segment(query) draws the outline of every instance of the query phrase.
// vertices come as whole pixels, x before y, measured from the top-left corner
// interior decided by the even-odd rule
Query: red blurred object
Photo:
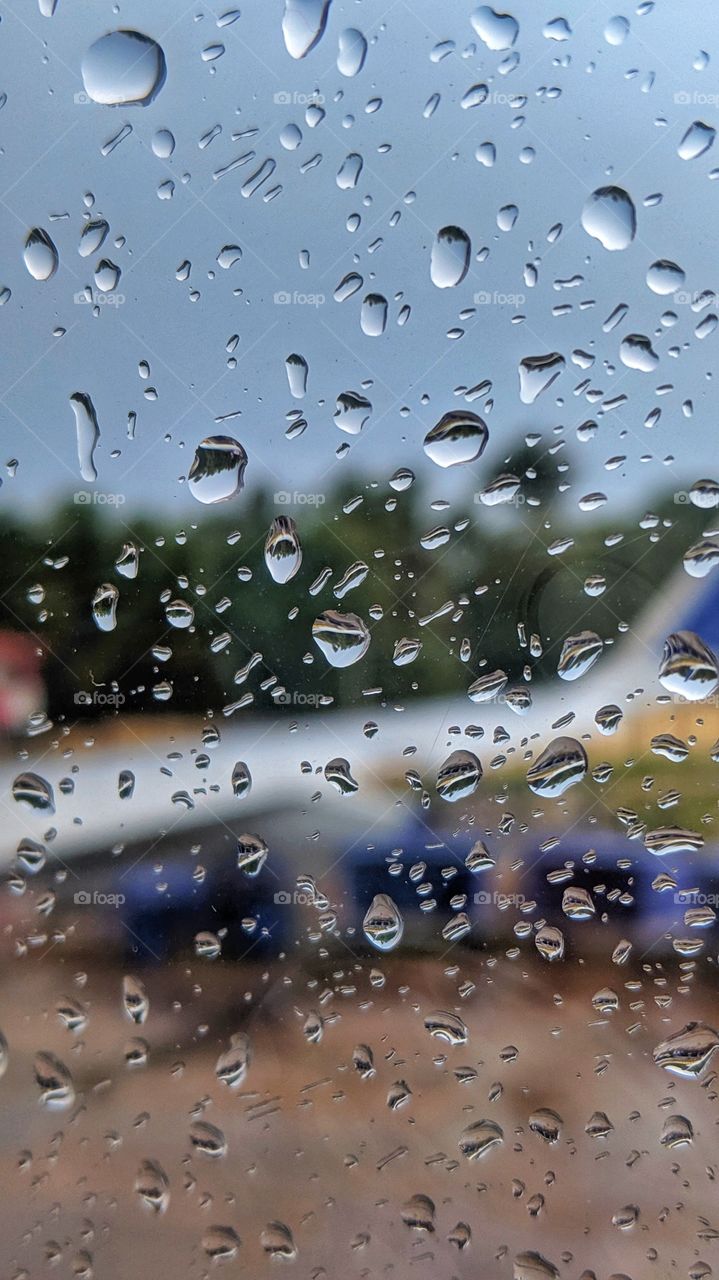
[[[43,656],[36,641],[28,635],[8,630],[0,630],[0,729],[11,732],[25,729],[30,715],[34,712],[43,710],[45,702],[45,689],[41,671]]]

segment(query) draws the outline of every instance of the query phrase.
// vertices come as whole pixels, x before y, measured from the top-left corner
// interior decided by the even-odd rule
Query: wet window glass
[[[3,1276],[206,1278],[211,1275],[335,1277],[528,1280],[708,1280],[719,1273],[716,1183],[719,848],[719,455],[716,430],[719,20],[712,6],[663,0],[564,5],[292,0],[230,6],[173,0],[2,0],[0,104],[0,421],[0,697],[2,826],[0,1033]]]

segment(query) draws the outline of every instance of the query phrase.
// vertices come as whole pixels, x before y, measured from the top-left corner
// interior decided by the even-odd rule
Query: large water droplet
[[[402,937],[404,927],[402,917],[392,899],[388,895],[378,894],[374,898],[364,918],[363,929],[366,937],[378,950],[386,952],[391,950],[398,945]]]
[[[540,1107],[533,1111],[529,1118],[528,1124],[530,1131],[536,1134],[544,1141],[549,1144],[554,1144],[559,1140],[563,1122],[561,1116],[553,1109],[546,1107]]]
[[[554,352],[545,355],[529,356],[522,359],[519,365],[520,397],[523,404],[533,404],[544,391],[553,383],[563,370],[565,366],[565,359],[560,353]]]
[[[302,560],[302,551],[295,522],[291,517],[281,515],[273,518],[265,543],[264,554],[268,571],[275,582],[282,584],[289,582],[299,570]]]
[[[424,1023],[426,1030],[434,1037],[453,1046],[457,1046],[467,1043],[469,1036],[467,1026],[459,1015],[443,1010],[435,1010],[425,1016]]]
[[[591,893],[582,886],[568,886],[564,891],[562,899],[562,910],[569,919],[580,921],[586,921],[593,918],[597,912]]]
[[[201,1244],[204,1251],[213,1262],[226,1262],[234,1259],[241,1244],[241,1239],[232,1226],[212,1225],[203,1232]]]
[[[135,30],[120,29],[106,34],[92,44],[83,58],[81,69],[85,91],[95,102],[107,105],[146,105],[156,96],[165,81],[166,65],[163,50],[153,39]]]
[[[12,785],[12,796],[16,802],[26,804],[30,809],[51,814],[55,813],[54,793],[51,784],[41,776],[33,772],[24,772],[16,777]]]
[[[102,259],[98,263],[95,269],[94,276],[96,287],[102,292],[113,292],[117,287],[121,277],[121,272],[119,267],[108,259]]]
[[[719,1034],[706,1024],[699,1022],[691,1022],[682,1029],[666,1039],[655,1048],[653,1056],[656,1064],[672,1073],[692,1079],[700,1075],[719,1045]]]
[[[256,834],[245,833],[238,836],[237,847],[237,866],[244,874],[252,878],[256,877],[260,872],[265,864],[269,853],[269,847],[263,838]]]
[[[627,18],[622,15],[616,15],[609,20],[605,26],[604,31],[604,37],[607,43],[614,46],[619,46],[624,42],[630,30],[630,24]]]
[[[244,474],[248,459],[243,446],[232,437],[224,436],[208,437],[198,445],[188,476],[190,490],[195,498],[203,504],[211,504],[231,499],[243,488]]]
[[[612,251],[624,250],[633,241],[636,231],[636,214],[634,205],[629,195],[624,189],[614,186],[607,186],[595,190],[585,203],[581,215],[581,223],[587,234],[599,240],[605,249]]]
[[[228,1147],[227,1140],[222,1130],[208,1122],[202,1121],[195,1121],[190,1125],[189,1135],[193,1150],[204,1156],[211,1158],[220,1158],[226,1155]]]
[[[144,1024],[149,1013],[150,1003],[143,982],[131,975],[125,975],[122,984],[122,1000],[126,1015],[134,1023],[138,1025]]]
[[[293,397],[299,399],[304,397],[307,387],[308,365],[303,356],[293,353],[286,357],[285,364],[290,391]]]
[[[680,631],[670,635],[665,639],[659,674],[660,683],[672,693],[678,694],[692,702],[712,694],[719,684],[719,664],[715,655],[696,633],[689,631]]]
[[[620,347],[620,358],[625,367],[642,372],[652,372],[659,363],[659,358],[653,349],[649,338],[640,334],[629,334],[623,338]]]
[[[406,1203],[402,1205],[401,1212],[402,1221],[410,1228],[421,1232],[434,1233],[435,1229],[435,1205],[431,1198],[422,1194],[414,1194]]]
[[[358,783],[352,775],[348,760],[342,757],[336,757],[328,762],[324,768],[324,776],[341,795],[350,795],[358,792]]]
[[[279,1221],[273,1221],[264,1228],[260,1235],[260,1242],[263,1249],[270,1259],[284,1261],[292,1261],[297,1255],[297,1249],[290,1228],[285,1224]]]
[[[194,621],[194,609],[192,605],[181,599],[175,599],[168,602],[165,606],[165,616],[167,621],[170,626],[176,629],[181,630],[189,629],[192,625]]]
[[[334,419],[336,426],[348,434],[358,435],[367,421],[372,411],[372,403],[359,393],[348,391],[340,394],[337,398]]]
[[[109,225],[103,218],[89,220],[82,228],[78,250],[81,257],[87,257],[92,255],[100,249],[109,231]]]
[[[666,856],[673,857],[683,854],[690,854],[698,852],[704,845],[704,839],[701,834],[682,827],[662,827],[646,832],[644,836],[645,847],[654,855],[660,857]]]
[[[516,41],[519,31],[519,25],[515,18],[508,14],[498,13],[489,6],[483,5],[474,11],[470,18],[472,25],[482,41],[493,51],[502,51],[510,49]]]
[[[689,548],[683,558],[683,564],[686,571],[691,577],[702,578],[708,575],[719,563],[719,542],[708,538],[702,540]]]
[[[245,1079],[251,1059],[251,1051],[249,1038],[245,1032],[236,1032],[230,1038],[230,1047],[219,1056],[215,1068],[215,1072],[217,1079],[232,1089],[237,1089]]]
[[[363,332],[366,336],[375,337],[381,336],[385,332],[387,317],[387,302],[384,296],[372,293],[365,296],[362,304],[360,316],[360,324]]]
[[[494,1120],[484,1119],[472,1123],[463,1130],[459,1140],[459,1149],[468,1160],[476,1160],[483,1156],[489,1151],[503,1143],[504,1134],[502,1129]]]
[[[59,1109],[71,1106],[75,1099],[75,1092],[71,1073],[62,1061],[52,1053],[40,1051],[34,1057],[34,1071],[36,1082],[42,1091],[40,1099],[41,1103],[50,1109]]]
[[[153,152],[159,159],[167,159],[173,154],[175,147],[175,139],[171,131],[167,129],[160,129],[153,135],[151,143]]]
[[[431,250],[430,269],[431,280],[436,287],[443,289],[458,286],[466,276],[471,256],[471,245],[469,237],[461,228],[454,226],[446,226],[438,232]]]
[[[682,286],[685,280],[685,271],[675,263],[666,259],[660,259],[651,264],[648,270],[646,279],[649,287],[653,292],[661,296],[665,296],[674,292]]]
[[[584,631],[567,638],[564,642],[558,664],[557,670],[560,677],[567,681],[573,681],[584,675],[595,663],[601,655],[603,648],[603,640],[592,631]]]
[[[146,1208],[157,1214],[163,1214],[168,1206],[170,1199],[169,1181],[165,1172],[158,1162],[150,1159],[144,1159],[140,1165],[135,1179],[134,1188],[142,1203]]]
[[[701,509],[712,509],[719,506],[719,484],[716,480],[704,478],[695,482],[689,490],[689,496],[691,503]]]
[[[336,176],[336,182],[338,187],[342,190],[350,190],[356,188],[363,166],[363,161],[362,156],[357,153],[350,153],[345,158],[340,167]]]
[[[675,1114],[670,1116],[664,1121],[660,1138],[660,1142],[663,1147],[670,1150],[691,1144],[694,1136],[693,1127],[689,1119],[681,1115]]]
[[[42,228],[37,227],[30,230],[25,241],[23,260],[28,271],[33,278],[39,281],[46,281],[53,276],[57,268],[59,260],[57,250],[51,238]]]
[[[354,613],[343,614],[335,610],[327,610],[314,621],[312,629],[313,638],[327,660],[333,667],[342,668],[349,666],[360,660],[368,650],[371,638],[368,628],[362,619]]]
[[[482,418],[470,411],[449,411],[440,420],[426,435],[423,443],[424,451],[430,459],[442,468],[475,461],[482,455],[488,440],[488,429]]]
[[[680,141],[677,152],[680,158],[687,160],[697,158],[706,152],[714,143],[716,132],[714,128],[701,121],[695,121],[690,126]]]
[[[97,473],[94,463],[94,453],[100,432],[93,403],[88,394],[81,392],[77,392],[69,396],[75,418],[76,426],[78,460],[82,479],[88,482],[94,481],[97,477]]]
[[[490,702],[501,693],[508,681],[508,676],[503,670],[497,670],[478,677],[468,689],[468,695],[472,701],[477,703]]]
[[[339,48],[337,60],[337,68],[343,76],[351,78],[359,74],[364,64],[367,51],[367,42],[362,32],[353,28],[347,28],[339,34]]]
[[[558,1268],[550,1261],[535,1251],[525,1251],[515,1257],[513,1265],[513,1280],[558,1280],[560,1273]],[[619,1277],[614,1277],[614,1280],[619,1280]],[[625,1276],[624,1280],[629,1280]]]
[[[124,543],[121,551],[115,562],[115,568],[118,574],[130,580],[137,578],[139,567],[139,552],[137,546],[131,542]]]
[[[530,788],[536,794],[553,798],[559,797],[570,787],[581,781],[587,772],[588,764],[586,753],[581,743],[573,738],[565,736],[553,739],[530,768],[527,774],[527,781]]]
[[[252,777],[248,766],[246,762],[239,760],[234,766],[232,774],[231,783],[234,796],[241,799],[250,793],[252,785]]]
[[[564,954],[564,936],[559,928],[545,923],[537,931],[534,939],[536,948],[542,957],[551,962],[562,959]]]
[[[315,46],[321,38],[325,29],[331,0],[285,0],[285,8],[282,24],[282,32],[286,48],[291,57],[298,59],[305,57]]]
[[[459,750],[452,753],[443,763],[438,773],[436,785],[439,796],[446,801],[454,802],[464,799],[473,793],[482,777],[482,767],[478,758],[474,753],[464,750]]]
[[[118,588],[114,584],[106,583],[98,587],[92,599],[92,616],[98,628],[104,632],[109,632],[114,630],[116,626],[116,609],[119,598]]]
[[[159,44],[149,36],[143,36],[141,31],[111,31],[91,45],[82,61],[82,80],[87,94],[94,101],[109,106],[145,105],[153,100],[166,80],[165,56]]]

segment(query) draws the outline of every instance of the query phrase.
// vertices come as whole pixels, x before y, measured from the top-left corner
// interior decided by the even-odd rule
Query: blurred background
[[[98,0],[86,14],[68,0],[44,0],[0,14],[3,231],[0,538],[0,1062],[3,1273],[12,1278],[227,1274],[372,1277],[525,1280],[705,1280],[719,1271],[715,1087],[719,609],[713,243],[716,19],[699,4],[643,3],[618,14],[608,0],[558,13],[521,0],[507,14],[486,6],[290,0],[248,10]],[[630,202],[605,208],[599,234],[585,207],[607,185]]]

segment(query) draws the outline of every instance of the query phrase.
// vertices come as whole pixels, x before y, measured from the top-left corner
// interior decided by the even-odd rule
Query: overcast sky
[[[516,67],[501,74],[508,52],[489,50],[471,26],[472,3],[332,1],[325,34],[304,60],[290,58],[282,37],[283,0],[243,5],[237,22],[217,27],[230,5],[60,0],[50,19],[28,0],[3,5],[0,188],[1,279],[12,296],[0,310],[3,458],[20,462],[0,491],[5,506],[35,510],[86,485],[80,477],[70,395],[81,390],[93,399],[100,427],[95,488],[187,518],[203,512],[183,483],[198,441],[219,431],[237,437],[248,451],[247,488],[323,490],[355,467],[382,481],[402,464],[431,480],[430,497],[464,495],[494,472],[522,432],[565,428],[571,460],[569,506],[588,489],[604,489],[617,510],[639,493],[718,473],[716,411],[709,379],[719,333],[697,341],[694,328],[705,315],[647,288],[646,271],[656,259],[670,258],[684,268],[687,294],[713,288],[719,185],[709,180],[719,148],[687,162],[676,151],[692,120],[716,121],[717,15],[698,2],[707,66],[674,1],[617,10],[613,3],[571,4],[561,11],[574,30],[560,43],[541,34],[558,9],[535,0],[511,4],[520,25]],[[166,54],[167,80],[150,106],[109,107],[85,100],[80,62],[92,41],[117,28],[133,28],[157,39]],[[491,412],[482,397],[470,405],[488,420],[490,442],[480,465],[440,471],[422,453],[422,437],[444,412],[466,405],[455,389],[491,382]],[[580,213],[589,192],[611,182],[627,189],[636,207],[637,235],[628,249],[611,254],[581,228]],[[460,225],[472,241],[472,267],[458,288],[437,289],[429,277],[430,250],[437,229]],[[553,350],[565,355],[566,370],[533,406],[519,401],[518,361]],[[332,421],[337,395],[369,382],[373,413],[361,436],[345,436]],[[34,225],[44,228],[57,246],[60,267],[49,281],[34,280],[23,263],[24,236]],[[102,256],[121,267],[115,306],[75,302]],[[349,79],[336,68],[338,37],[350,25],[363,31],[369,45],[363,70]],[[77,249],[88,192],[111,231],[100,253],[83,259]],[[624,368],[618,350],[627,332],[648,335],[660,360],[650,373]],[[601,409],[575,388],[628,396],[620,410],[603,414],[593,442],[577,445],[574,429]],[[388,299],[387,331],[379,338],[360,330],[361,299],[372,291]],[[283,359],[294,351],[307,358],[310,381],[303,401],[290,396]],[[349,153],[360,154],[364,164],[355,189],[339,189],[335,176]],[[353,270],[364,278],[361,290],[340,305],[331,296],[340,279]],[[268,158],[277,165],[271,177],[247,199],[242,184]],[[623,44],[609,44],[604,28],[619,11],[631,24]],[[152,154],[152,138],[160,128],[171,130],[176,146],[169,159]],[[310,129],[304,101],[317,91],[324,99],[325,119]],[[287,412],[294,408],[309,422],[303,436],[286,440]],[[233,243],[242,247],[242,259],[227,271],[215,263],[220,249]],[[486,103],[463,110],[461,98],[480,82],[490,90]],[[630,310],[618,328],[604,334],[601,323],[620,302]],[[283,148],[279,134],[292,121],[303,131],[297,150]],[[499,230],[496,214],[510,204],[519,210],[513,230]],[[497,147],[494,167],[478,164],[474,151],[486,141]],[[250,150],[256,158],[215,180],[213,174]],[[592,368],[581,369],[569,357],[578,348],[596,357]],[[133,129],[108,155],[101,150],[126,124]],[[441,41],[454,41],[454,50],[438,61],[429,56]],[[228,369],[226,343],[237,334],[236,369]],[[605,459],[626,454],[627,466],[606,473]],[[135,440],[127,439],[128,411],[138,413]],[[663,415],[651,432],[642,423],[656,407]],[[534,289],[523,280],[528,262],[538,269]],[[222,43],[226,52],[212,62],[202,51]],[[662,329],[660,316],[672,308],[679,321]],[[189,281],[175,279],[183,261],[192,263]],[[428,119],[422,111],[435,93],[441,100]],[[173,198],[159,199],[158,188],[173,181]],[[559,222],[564,231],[552,245],[546,235]],[[218,135],[203,149],[197,143],[215,127]],[[362,216],[357,231],[346,228],[352,213]],[[412,309],[407,324],[396,323],[404,305]],[[235,412],[242,415],[219,426],[215,418]]]

